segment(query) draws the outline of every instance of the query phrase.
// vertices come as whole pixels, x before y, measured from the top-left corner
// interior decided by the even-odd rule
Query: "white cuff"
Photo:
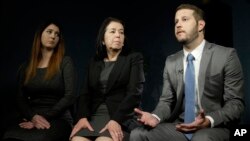
[[[155,114],[152,114],[152,116],[154,116],[160,123],[161,119]]]
[[[204,117],[208,118],[211,124],[211,126],[209,127],[213,128],[214,126],[214,119],[210,116],[206,116]]]

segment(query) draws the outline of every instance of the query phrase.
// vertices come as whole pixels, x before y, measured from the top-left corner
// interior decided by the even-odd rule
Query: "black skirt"
[[[9,128],[5,133],[3,137],[4,141],[6,139],[15,139],[25,141],[64,141],[68,141],[70,133],[71,133],[72,127],[66,120],[62,119],[57,119],[59,120],[54,120],[50,121],[50,123],[51,127],[48,129],[35,129],[37,128],[29,129],[24,129],[19,127],[19,125],[15,125],[10,127]]]
[[[75,136],[80,136],[90,138],[95,138],[101,136],[109,137],[112,138],[108,130],[103,131],[105,132],[99,133],[105,126],[110,120],[110,118],[108,110],[106,104],[102,103],[98,108],[95,114],[92,115],[90,120],[90,124],[94,130],[95,131],[90,131],[87,129],[83,129],[78,132]],[[129,133],[123,131],[124,136],[125,136]]]
[[[94,130],[95,131],[90,131],[87,129],[83,129],[78,132],[75,136],[90,137],[97,137],[102,136],[111,137],[111,136],[108,131],[109,130],[104,131],[103,133],[99,133],[99,131],[103,129],[108,122],[109,122],[110,118],[106,104],[101,104],[98,108],[95,114],[92,115],[90,120],[90,124]]]

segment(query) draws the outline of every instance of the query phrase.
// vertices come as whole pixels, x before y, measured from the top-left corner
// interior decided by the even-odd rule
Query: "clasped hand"
[[[31,129],[35,128],[40,129],[49,129],[50,127],[50,123],[43,117],[39,115],[35,115],[35,117],[34,115],[31,121],[27,121],[26,119],[22,119],[25,120],[19,124],[20,127],[26,129]]]

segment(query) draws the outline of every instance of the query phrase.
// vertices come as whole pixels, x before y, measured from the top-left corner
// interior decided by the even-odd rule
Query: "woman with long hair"
[[[35,33],[31,55],[29,61],[21,66],[19,70],[18,80],[19,84],[18,88],[17,103],[21,116],[19,124],[11,126],[4,135],[4,139],[9,140],[36,141],[50,141],[67,140],[71,131],[72,117],[69,108],[75,101],[75,72],[73,62],[69,56],[64,56],[65,49],[64,40],[62,34],[61,28],[59,23],[55,21],[49,20],[42,24]]]

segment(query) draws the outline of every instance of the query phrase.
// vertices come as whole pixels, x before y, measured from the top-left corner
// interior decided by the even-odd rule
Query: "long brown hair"
[[[40,25],[35,34],[33,42],[31,54],[27,69],[26,70],[25,75],[25,79],[24,84],[26,84],[36,75],[36,71],[38,64],[42,58],[42,54],[41,50],[42,46],[41,41],[41,35],[46,28],[47,27],[51,24],[52,24],[56,25],[59,29],[60,31],[59,35],[59,39],[58,43],[54,49],[53,53],[51,57],[47,68],[46,73],[44,77],[45,80],[51,79],[60,69],[60,65],[62,61],[64,54],[65,50],[65,46],[60,25],[57,21],[49,20]]]

